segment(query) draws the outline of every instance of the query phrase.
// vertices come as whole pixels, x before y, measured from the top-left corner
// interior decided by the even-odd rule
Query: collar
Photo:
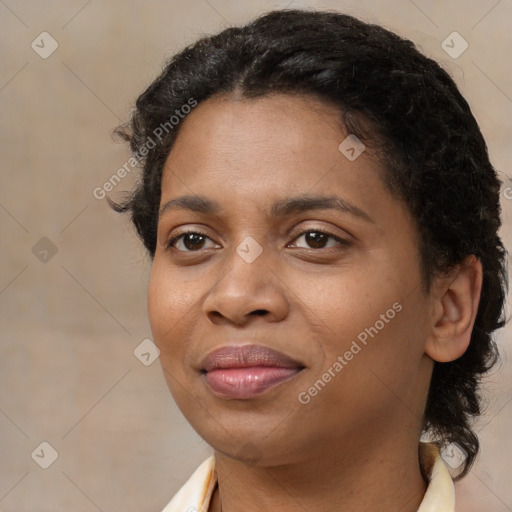
[[[454,512],[455,500],[455,494],[453,482],[450,474],[440,455],[438,446],[433,443],[419,442],[419,456],[421,469],[428,482],[427,490],[417,512]],[[217,475],[215,469],[215,458],[213,454],[201,464],[165,508],[161,512],[208,512],[208,510],[212,495],[217,483]]]

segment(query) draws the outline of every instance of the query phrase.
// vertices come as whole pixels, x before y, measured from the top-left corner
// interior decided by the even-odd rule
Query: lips
[[[236,399],[246,399],[255,397],[266,391],[295,377],[304,367],[301,363],[276,350],[259,345],[238,345],[236,346],[226,346],[209,353],[201,364],[201,370],[208,386],[213,393],[221,398]]]

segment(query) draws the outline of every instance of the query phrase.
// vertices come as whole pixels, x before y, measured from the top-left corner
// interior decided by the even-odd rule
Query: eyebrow
[[[270,212],[270,216],[274,218],[284,217],[306,211],[329,209],[336,210],[344,213],[348,213],[355,217],[370,223],[376,223],[366,212],[347,200],[335,195],[327,196],[315,196],[306,194],[304,195],[282,199],[275,202],[272,206]],[[168,201],[160,208],[159,215],[161,216],[165,213],[172,210],[189,210],[207,215],[220,215],[221,211],[220,204],[204,196],[192,195],[184,195]]]

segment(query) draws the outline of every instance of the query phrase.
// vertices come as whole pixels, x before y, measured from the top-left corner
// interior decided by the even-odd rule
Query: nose
[[[218,325],[228,323],[243,325],[258,317],[263,317],[265,322],[277,322],[283,320],[289,313],[289,304],[286,294],[286,287],[278,277],[278,269],[272,263],[272,257],[268,257],[264,249],[260,256],[249,264],[234,249],[231,257],[226,259],[223,270],[205,298],[203,305],[203,311],[212,323]]]

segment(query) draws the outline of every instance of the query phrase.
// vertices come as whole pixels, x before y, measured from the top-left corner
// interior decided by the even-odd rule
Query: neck
[[[363,442],[335,450],[331,445],[329,451],[319,450],[323,453],[280,465],[264,465],[263,459],[251,466],[215,451],[218,486],[212,498],[210,512],[232,512],[236,511],[253,512],[277,508],[283,512],[305,510],[309,512],[338,511],[399,510],[403,512],[416,512],[424,496],[427,485],[421,474],[417,438],[412,440],[405,447],[403,439],[385,444]]]

